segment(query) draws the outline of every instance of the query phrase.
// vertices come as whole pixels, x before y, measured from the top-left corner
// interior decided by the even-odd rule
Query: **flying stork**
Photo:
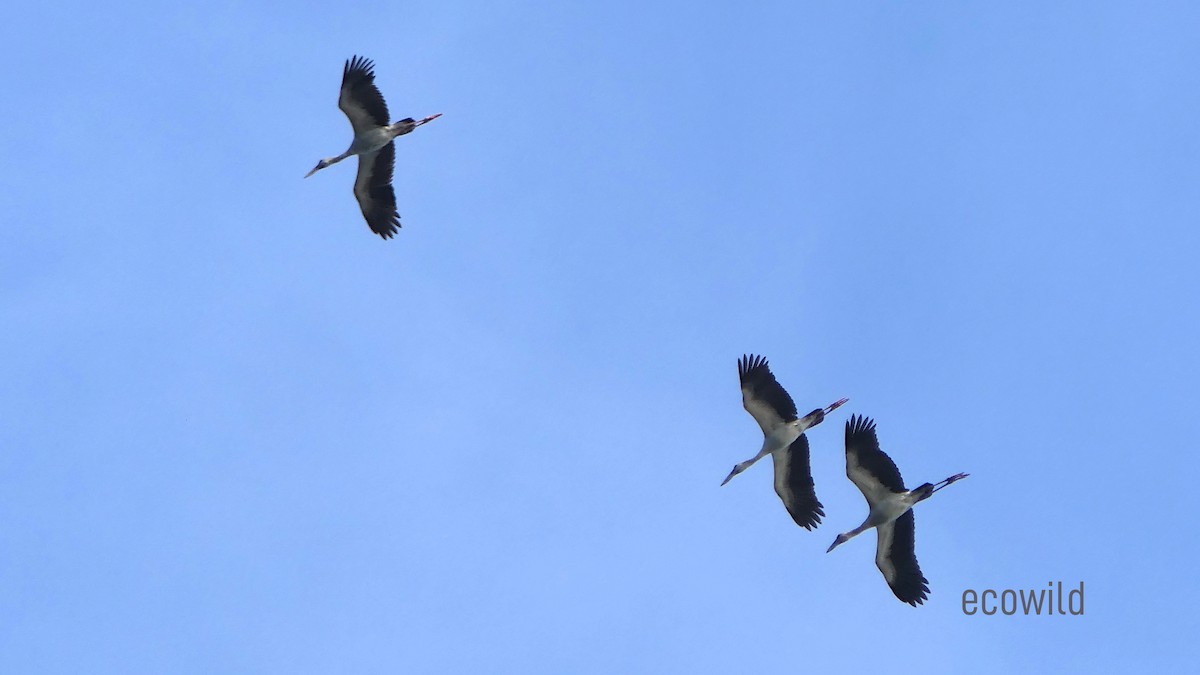
[[[349,119],[354,132],[354,138],[349,148],[341,155],[321,160],[304,178],[354,155],[359,155],[358,171],[353,193],[371,230],[385,239],[393,237],[400,224],[392,182],[395,152],[393,140],[438,117],[441,112],[417,121],[410,117],[391,124],[386,102],[374,82],[374,62],[366,58],[355,56],[345,63],[338,105]]]
[[[929,588],[915,557],[915,535],[913,506],[943,488],[970,475],[959,473],[935,484],[925,483],[912,490],[906,490],[900,472],[891,458],[880,449],[873,420],[860,416],[852,416],[845,426],[845,444],[847,475],[863,494],[870,507],[869,516],[859,527],[839,535],[828,549],[827,553],[848,540],[873,527],[877,530],[876,564],[898,599],[913,606],[921,604],[928,596]]]
[[[758,423],[764,434],[764,441],[758,454],[749,460],[736,464],[721,486],[769,453],[774,461],[774,489],[797,524],[809,530],[817,527],[825,514],[816,496],[810,468],[809,445],[804,431],[818,424],[831,412],[848,401],[845,397],[822,409],[814,410],[802,418],[798,418],[796,406],[787,391],[779,384],[770,370],[766,359],[760,356],[743,355],[738,364],[738,368],[744,407]]]

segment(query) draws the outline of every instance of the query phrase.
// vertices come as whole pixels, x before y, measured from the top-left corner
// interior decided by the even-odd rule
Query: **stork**
[[[839,535],[826,552],[873,527],[877,530],[876,564],[893,592],[898,599],[913,606],[922,604],[928,596],[929,587],[915,556],[915,530],[912,509],[915,504],[928,498],[941,489],[970,475],[959,473],[935,484],[925,483],[912,490],[906,490],[900,472],[891,458],[880,449],[873,420],[860,416],[852,416],[845,426],[845,444],[847,475],[863,494],[870,507],[869,516],[859,527]]]
[[[758,423],[764,434],[764,441],[758,454],[749,460],[737,464],[721,484],[722,486],[766,455],[772,455],[774,467],[774,488],[797,525],[809,530],[818,526],[824,514],[822,505],[816,497],[810,467],[809,444],[804,432],[824,420],[825,416],[848,401],[845,397],[824,408],[814,410],[802,418],[798,418],[796,406],[788,393],[778,382],[770,370],[767,360],[761,356],[745,355],[739,360],[738,367],[744,407]]]
[[[304,178],[354,155],[358,155],[359,161],[354,193],[370,229],[385,239],[393,237],[400,224],[392,182],[395,152],[393,140],[438,117],[441,113],[434,114],[417,121],[410,117],[391,124],[386,102],[374,82],[374,62],[365,58],[356,56],[345,63],[338,105],[349,119],[354,133],[354,138],[349,148],[341,155],[321,160]]]

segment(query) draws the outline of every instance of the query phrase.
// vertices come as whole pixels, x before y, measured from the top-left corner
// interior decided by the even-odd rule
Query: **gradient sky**
[[[1190,2],[586,3],[448,1],[424,3],[55,3],[14,5],[0,12],[5,58],[0,209],[0,667],[3,673],[783,673],[910,666],[928,672],[1175,671],[1192,666],[1200,595],[1192,514],[1200,430],[1196,395],[1200,234],[1200,9]],[[869,415],[910,485],[967,470],[972,476],[917,508],[917,552],[933,593],[918,609],[897,602],[876,569],[870,534],[825,555],[836,534],[860,524],[868,507],[844,474],[841,427],[852,412]],[[773,493],[769,461],[718,487],[731,466],[758,450],[762,434],[741,407],[735,360],[761,352],[804,411],[846,396],[851,401],[811,433],[814,478],[828,517],[815,533],[796,528]],[[342,152],[352,136],[335,100],[344,59],[371,57],[394,117],[445,115],[398,142],[396,180],[403,230],[390,242],[371,235],[352,197],[353,161],[301,180],[317,159]],[[964,589],[1037,589],[1085,582],[1084,616],[964,616]]]

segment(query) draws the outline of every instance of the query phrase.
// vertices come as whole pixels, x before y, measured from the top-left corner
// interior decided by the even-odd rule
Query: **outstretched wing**
[[[823,506],[816,497],[814,482],[811,474],[809,445],[806,436],[802,434],[784,451],[772,453],[774,465],[774,488],[797,525],[809,530],[816,529],[824,515]]]
[[[894,521],[877,527],[878,537],[876,559],[877,566],[897,598],[913,606],[921,604],[927,599],[929,590],[927,579],[923,575],[915,555],[915,528],[913,511],[909,510]]]
[[[880,448],[875,429],[875,424],[870,418],[854,415],[846,423],[845,434],[846,469],[848,478],[858,487],[869,503],[873,505],[881,501],[891,493],[905,491],[902,477],[894,462]]]
[[[400,225],[392,181],[395,151],[393,143],[388,143],[376,152],[359,156],[359,167],[354,189],[354,193],[366,220],[372,231],[386,239],[394,236]]]
[[[367,129],[389,125],[390,121],[387,105],[382,95],[374,82],[374,65],[372,61],[362,57],[356,56],[345,63],[338,105],[349,119],[356,135]]]
[[[789,422],[797,419],[796,406],[787,391],[780,385],[771,372],[767,361],[763,356],[745,355],[739,361],[739,375],[744,407],[758,423],[764,434],[769,434],[772,429],[785,422]]]

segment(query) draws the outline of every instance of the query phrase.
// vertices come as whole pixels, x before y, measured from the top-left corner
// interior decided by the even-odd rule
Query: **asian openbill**
[[[774,467],[774,488],[797,525],[810,530],[818,526],[824,513],[816,494],[810,468],[809,446],[804,431],[818,424],[831,412],[848,401],[845,397],[822,409],[814,410],[802,418],[798,418],[796,406],[787,391],[779,384],[770,370],[766,359],[760,356],[744,355],[739,361],[738,368],[744,407],[758,423],[764,434],[764,441],[758,454],[749,460],[737,464],[721,484],[725,485],[735,476],[768,454],[772,456]]]
[[[928,597],[929,587],[915,556],[915,533],[912,507],[941,489],[968,476],[965,472],[957,474],[935,484],[925,483],[912,490],[906,490],[900,472],[891,458],[880,449],[873,420],[860,416],[852,416],[845,428],[846,473],[849,478],[860,490],[870,506],[869,516],[859,527],[839,535],[827,552],[872,527],[877,529],[876,564],[897,598],[913,606],[920,604]]]
[[[374,63],[366,58],[356,56],[345,63],[338,105],[350,120],[354,133],[354,138],[349,148],[341,155],[321,160],[305,177],[354,155],[359,157],[358,172],[353,191],[371,231],[386,239],[393,237],[400,225],[392,183],[395,153],[393,140],[438,117],[440,112],[417,121],[410,117],[391,124],[386,102],[375,84]]]

